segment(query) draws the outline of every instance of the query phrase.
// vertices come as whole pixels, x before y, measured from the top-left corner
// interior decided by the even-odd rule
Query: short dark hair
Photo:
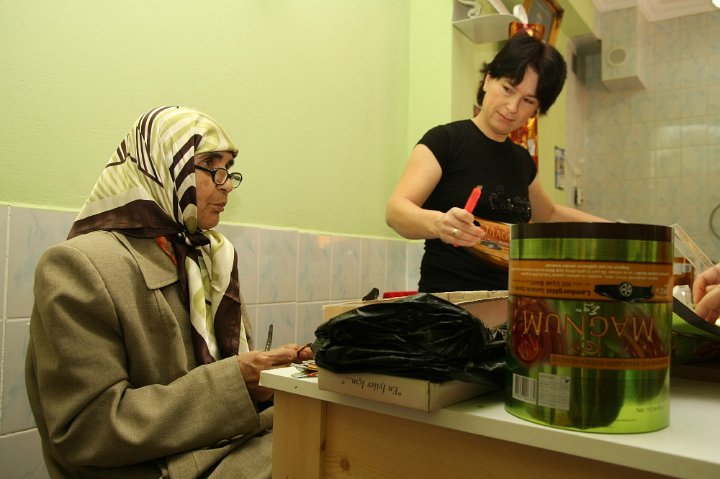
[[[557,49],[536,37],[530,36],[524,31],[520,31],[508,40],[490,63],[486,63],[480,71],[483,75],[477,94],[478,106],[482,106],[484,95],[483,84],[488,73],[492,78],[508,78],[513,85],[518,85],[523,81],[527,68],[534,70],[538,76],[538,83],[536,95],[539,102],[539,114],[546,114],[561,92],[567,75],[567,66],[564,59]]]

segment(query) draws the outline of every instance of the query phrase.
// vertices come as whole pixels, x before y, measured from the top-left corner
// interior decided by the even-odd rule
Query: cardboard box
[[[432,411],[499,389],[496,384],[480,384],[454,380],[440,383],[431,382],[426,380],[370,373],[335,373],[319,367],[318,372],[318,389],[326,390],[362,398],[428,412]]]
[[[318,387],[322,389],[362,398],[424,411],[434,411],[443,407],[499,389],[494,383],[480,384],[455,380],[439,383],[418,379],[372,373],[335,373],[319,367],[318,374]],[[467,310],[490,329],[506,323],[508,302],[506,290],[498,291],[464,291],[437,293],[432,294]],[[401,298],[390,298],[367,301],[360,301],[323,305],[323,317],[325,321],[344,313],[365,305],[381,303],[392,303]]]
[[[488,328],[493,328],[507,322],[508,291],[504,290],[497,291],[466,291],[435,293],[433,295],[457,305],[468,311],[483,322]],[[367,301],[356,301],[323,305],[323,318],[325,322],[334,317],[362,306],[380,303],[391,303],[401,298],[390,298]]]

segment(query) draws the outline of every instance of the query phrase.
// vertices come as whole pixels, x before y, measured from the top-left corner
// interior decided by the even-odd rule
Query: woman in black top
[[[387,204],[386,223],[405,238],[426,239],[419,289],[426,292],[507,289],[507,270],[481,262],[467,249],[454,246],[472,246],[484,238],[485,230],[473,222],[475,216],[506,223],[574,221],[605,221],[600,218],[569,207],[554,204],[540,184],[535,164],[528,151],[509,140],[509,134],[523,125],[536,113],[545,114],[561,92],[566,76],[566,62],[555,48],[522,31],[509,39],[493,60],[482,68],[483,78],[476,97],[481,111],[473,118],[436,127],[428,131],[413,149],[404,173]],[[463,207],[473,188],[482,184],[482,197],[472,212],[465,211]]]

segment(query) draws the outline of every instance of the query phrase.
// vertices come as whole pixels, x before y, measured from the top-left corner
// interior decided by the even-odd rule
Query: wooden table
[[[669,477],[692,478],[720,478],[720,384],[675,378],[671,380],[671,426],[659,431],[639,434],[597,434],[576,432],[539,425],[516,418],[505,411],[502,391],[472,399],[429,413],[317,389],[317,379],[297,379],[290,376],[297,369],[289,367],[265,371],[261,375],[261,385],[276,389],[273,440],[273,478],[361,477],[388,478],[569,478],[648,478]]]

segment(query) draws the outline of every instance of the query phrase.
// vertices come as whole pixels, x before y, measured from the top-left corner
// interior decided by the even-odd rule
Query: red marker
[[[476,206],[479,199],[480,199],[482,192],[482,185],[477,185],[472,191],[468,199],[464,208],[467,211],[472,213]]]
[[[464,209],[469,212],[472,213],[477,204],[478,201],[481,196],[482,192],[482,185],[478,185],[472,190],[470,195],[465,205]],[[452,245],[456,247],[459,245]],[[454,230],[455,233],[458,230]]]

